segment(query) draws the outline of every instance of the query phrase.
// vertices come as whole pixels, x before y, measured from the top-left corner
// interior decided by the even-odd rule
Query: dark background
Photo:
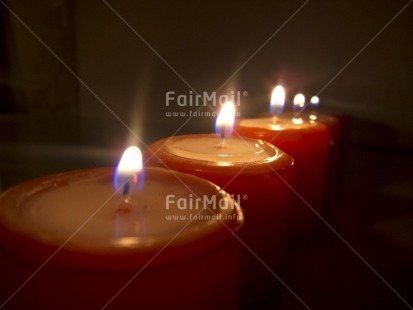
[[[322,109],[351,116],[353,120],[346,177],[336,202],[331,205],[334,214],[329,221],[405,299],[411,298],[413,250],[412,173],[413,155],[413,86],[413,4],[409,6],[374,39],[368,47],[349,63],[409,1],[310,1],[287,22],[305,1],[162,1],[108,1],[124,21],[103,2],[75,0],[9,1],[0,4],[1,26],[0,41],[0,190],[40,175],[78,168],[115,165],[123,149],[132,142],[143,147],[159,138],[174,134],[210,132],[214,130],[214,117],[167,117],[165,112],[197,110],[197,107],[165,106],[165,93],[170,90],[178,94],[210,92],[248,91],[248,95],[241,98],[240,112],[242,117],[251,117],[267,110],[271,91],[275,84],[283,84],[287,90],[289,104],[296,92],[303,92],[307,97],[319,93]],[[409,308],[330,230],[325,228],[317,242],[290,252],[285,275],[286,282],[314,309],[341,308]],[[300,309],[300,305],[286,290],[275,300],[263,302],[270,308],[276,305],[283,309]]]
[[[411,117],[413,113],[411,80],[413,43],[412,10],[410,6],[404,11],[340,74],[329,84],[332,79],[402,8],[408,1],[309,1],[283,28],[279,28],[306,2],[302,1],[180,2],[120,1],[108,2],[124,20],[123,22],[103,1],[77,1],[49,0],[38,3],[22,1],[6,1],[11,9],[39,38],[35,38],[2,4],[1,85],[2,97],[0,110],[2,117],[19,117],[38,118],[57,123],[46,135],[35,136],[31,131],[26,138],[34,141],[104,145],[109,147],[126,143],[129,133],[95,96],[100,99],[145,142],[174,133],[186,119],[165,117],[165,111],[185,110],[185,108],[165,106],[165,93],[172,90],[177,94],[187,94],[191,91],[210,93],[219,89],[221,94],[233,90],[247,91],[249,96],[243,97],[239,109],[242,117],[253,116],[268,109],[269,97],[273,86],[280,83],[286,87],[290,100],[298,92],[303,92],[308,97],[320,92],[321,103],[323,108],[347,113],[377,127],[371,134],[362,129],[354,137],[354,142],[409,150],[413,150]],[[213,130],[214,119],[194,118],[179,132],[208,132]],[[84,86],[56,59],[57,55],[85,84]],[[39,39],[53,51],[54,55],[40,43]],[[59,118],[68,124],[62,128]],[[156,50],[157,56],[148,46]],[[259,49],[273,35],[272,39]]]

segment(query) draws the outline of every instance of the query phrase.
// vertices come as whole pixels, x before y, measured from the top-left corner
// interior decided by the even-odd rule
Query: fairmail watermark
[[[248,96],[248,91],[232,91],[227,94],[222,94],[218,95],[217,92],[207,92],[195,93],[192,91],[190,91],[186,94],[178,94],[174,91],[167,91],[165,97],[166,107],[194,107],[209,106],[216,107],[223,104],[228,101],[232,101],[236,106],[240,106],[242,98]]]
[[[197,117],[208,117],[217,118],[219,114],[219,111],[206,111],[194,110],[190,110],[188,111],[166,111],[165,114],[166,117],[188,117],[192,118]],[[241,113],[240,111],[236,111],[235,116],[237,118],[241,117]]]
[[[242,220],[242,215],[238,214],[239,213],[228,214],[224,214],[218,213],[220,214],[188,214],[190,215],[184,214],[176,214],[166,215],[165,219],[169,221],[221,221],[238,220]]]
[[[235,195],[231,194],[230,198],[217,195],[208,196],[208,195],[195,196],[191,194],[185,197],[177,197],[173,194],[165,196],[165,206],[166,210],[200,210],[204,209],[217,210],[232,210],[236,209],[235,201],[241,207],[241,201],[248,199],[248,195],[241,195],[239,194]]]

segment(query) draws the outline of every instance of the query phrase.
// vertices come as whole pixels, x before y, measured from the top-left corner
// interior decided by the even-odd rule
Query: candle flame
[[[300,110],[304,107],[305,103],[305,98],[303,94],[299,93],[294,97],[293,104],[293,108],[295,111],[299,111]]]
[[[114,185],[116,190],[120,189],[120,187],[128,187],[126,191],[129,191],[129,186],[138,184],[138,176],[141,171],[143,167],[142,160],[142,154],[139,148],[135,146],[130,146],[132,147],[127,148],[123,154],[119,163],[116,170],[115,175]]]
[[[235,107],[233,102],[229,101],[227,101],[222,107],[216,121],[216,133],[222,137],[223,138],[230,136],[232,133],[233,128],[235,119]]]
[[[283,110],[285,101],[285,91],[283,87],[281,86],[276,86],[273,90],[271,97],[270,107],[270,111],[272,114],[276,114],[280,115]]]
[[[134,175],[138,173],[142,170],[142,154],[139,148],[135,146],[130,146],[132,147],[127,148],[123,154],[119,163],[118,168],[118,173],[123,174]]]
[[[314,96],[312,97],[311,97],[310,101],[312,106],[317,106],[319,104],[319,100],[320,101],[318,96]]]

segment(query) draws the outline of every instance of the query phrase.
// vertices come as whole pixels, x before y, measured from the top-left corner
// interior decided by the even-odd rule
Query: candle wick
[[[221,128],[221,139],[224,140],[225,138],[225,126],[224,124]]]
[[[129,177],[123,186],[122,197],[123,195],[123,200],[120,204],[116,210],[116,213],[119,214],[127,214],[131,212],[131,208],[130,197],[128,196],[130,188],[130,183],[131,177]]]
[[[126,199],[120,203],[118,207],[117,207],[115,212],[119,215],[126,214],[128,214],[132,212],[132,207],[131,203],[130,203],[128,198],[124,198]]]
[[[225,148],[226,141],[225,138],[225,126],[224,124],[221,128],[221,141],[219,146],[221,149]]]
[[[128,178],[128,179],[124,185],[123,187],[123,191],[122,195],[126,198],[127,198],[130,188],[130,178]]]

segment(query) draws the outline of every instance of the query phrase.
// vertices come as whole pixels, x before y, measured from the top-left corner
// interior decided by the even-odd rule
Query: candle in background
[[[279,282],[271,273],[257,258],[261,259],[275,273],[280,272],[280,264],[284,255],[286,232],[286,219],[289,202],[290,191],[280,177],[291,183],[293,170],[293,161],[290,156],[268,143],[255,139],[229,136],[232,130],[234,115],[225,115],[225,111],[234,113],[233,103],[227,103],[222,109],[223,114],[218,115],[216,130],[217,134],[207,134],[176,136],[160,140],[152,144],[147,151],[148,164],[172,169],[202,177],[220,186],[238,199],[246,218],[241,239],[255,254],[245,249],[243,253],[241,291],[241,296],[243,305],[254,302],[277,287]]]
[[[300,195],[316,212],[320,213],[322,208],[327,162],[328,148],[331,138],[328,128],[323,124],[314,122],[295,114],[278,113],[278,115],[274,115],[267,117],[248,119],[243,119],[237,122],[235,126],[235,131],[241,136],[258,139],[262,139],[276,146],[288,154],[294,159],[295,165],[294,179],[292,185],[297,194],[293,195],[293,202],[291,206],[290,219],[290,235],[292,240],[299,240],[305,238],[315,231],[319,220],[307,204],[302,201],[298,195]],[[271,105],[276,104],[283,107],[285,96],[284,92],[279,87],[274,90],[277,95],[272,95]],[[305,106],[305,98],[301,93],[294,97],[294,110],[298,110]],[[279,112],[283,108],[277,108]]]
[[[158,168],[148,168],[139,173],[142,163],[136,163],[128,166],[129,159],[140,159],[136,149],[131,151],[126,161],[122,159],[113,183],[114,168],[105,168],[74,171],[48,176],[20,184],[9,189],[0,195],[0,264],[2,279],[0,286],[1,302],[12,308],[52,308],[56,309],[101,308],[135,275],[134,279],[110,304],[110,308],[120,309],[135,308],[194,308],[209,309],[222,307],[236,309],[239,277],[240,245],[233,235],[240,227],[244,217],[239,207],[229,195],[212,183],[194,176]],[[218,285],[226,289],[215,289]],[[113,188],[114,182],[118,193]]]
[[[344,176],[345,162],[348,144],[349,128],[349,117],[344,115],[333,115],[319,112],[320,100],[318,96],[313,96],[305,110],[299,110],[295,112],[285,112],[284,117],[293,119],[299,111],[299,117],[312,123],[319,123],[325,125],[328,129],[331,135],[330,141],[328,145],[328,150],[326,176],[325,188],[324,192],[323,215],[331,215],[333,209],[331,206],[338,194],[338,190],[340,186]]]
[[[330,131],[332,138],[329,149],[327,176],[327,185],[326,206],[330,206],[338,192],[344,178],[345,165],[349,140],[351,118],[347,115],[341,114],[335,114],[321,112],[319,111],[320,105],[320,100],[317,96],[313,96],[310,100],[310,105],[308,111],[304,111],[304,115],[311,120],[322,123],[327,126]]]

